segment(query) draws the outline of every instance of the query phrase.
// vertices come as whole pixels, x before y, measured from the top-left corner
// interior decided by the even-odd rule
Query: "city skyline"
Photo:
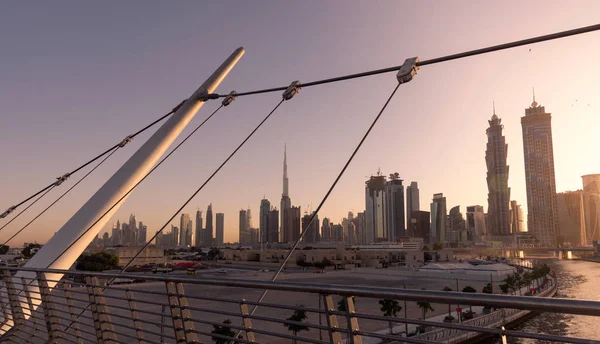
[[[1,15],[3,32],[16,32],[5,41],[6,63],[0,70],[12,82],[3,84],[0,100],[9,114],[0,129],[0,142],[7,148],[0,178],[5,181],[0,206],[5,209],[54,178],[168,111],[202,81],[238,43],[249,50],[218,91],[222,92],[277,85],[396,65],[407,56],[431,57],[594,23],[600,4],[590,1],[576,14],[564,15],[558,3],[535,2],[498,4],[460,6],[462,20],[422,15],[428,11],[426,4],[390,4],[386,12],[358,5],[334,9],[345,20],[334,20],[332,4],[317,4],[319,11],[302,4],[273,4],[269,9],[243,4],[248,24],[231,23],[232,29],[210,17],[223,12],[220,4],[209,4],[199,12],[194,4],[179,4],[166,9],[150,3],[143,11],[163,17],[184,15],[189,19],[157,25],[151,18],[130,20],[137,7],[130,3],[116,10],[111,5],[98,9],[82,30],[70,30],[85,7],[15,4]],[[401,88],[402,100],[395,99],[320,213],[338,223],[349,210],[361,211],[364,195],[360,189],[365,177],[378,169],[399,172],[405,180],[418,180],[421,193],[420,209],[429,209],[431,194],[443,192],[450,206],[486,205],[485,164],[481,163],[485,138],[480,134],[487,118],[481,116],[495,99],[498,112],[502,113],[506,139],[510,144],[511,187],[513,197],[527,214],[520,118],[531,99],[530,88],[536,86],[537,97],[552,111],[557,192],[581,189],[581,175],[600,172],[600,162],[593,158],[595,129],[600,125],[594,82],[600,75],[594,64],[600,57],[600,51],[588,43],[599,35],[594,33],[421,69],[413,82]],[[212,203],[229,218],[225,222],[225,241],[233,241],[237,233],[236,209],[249,203],[256,215],[262,195],[276,205],[281,192],[280,151],[285,141],[295,162],[289,173],[294,203],[302,206],[319,201],[347,157],[395,81],[393,75],[382,75],[359,82],[305,90],[285,105],[231,162],[198,196],[184,212],[192,214],[197,205]],[[134,211],[144,218],[150,234],[160,228],[187,195],[204,180],[281,95],[237,100],[204,128],[166,164],[136,190],[109,223]],[[141,136],[116,155],[10,244],[47,240],[148,136]],[[421,19],[426,34],[416,39],[410,23],[385,24],[396,10],[409,10]],[[48,203],[41,202],[0,233],[0,239],[6,239]],[[185,32],[205,32],[211,27],[222,33],[218,40],[209,37],[201,46],[187,43]],[[501,14],[513,23],[510,29],[476,30]],[[266,45],[260,37],[275,24],[286,29],[274,33],[277,46]],[[353,29],[348,18],[365,22],[366,29],[347,36],[343,32]],[[29,13],[37,29],[16,21],[14,13]],[[563,68],[562,61],[578,59],[568,74],[552,72]],[[292,31],[303,48],[299,55],[287,39]],[[426,156],[423,166],[403,164]],[[114,25],[106,33],[105,17],[112,16]],[[439,12],[455,9],[451,4],[438,4]],[[22,95],[34,93],[38,100],[27,102]],[[78,179],[75,175],[60,188],[67,188]],[[197,120],[207,117],[208,108],[199,112]],[[99,37],[99,42],[85,42],[90,35]],[[254,25],[259,29],[246,33],[246,25]],[[315,156],[319,157],[318,169],[310,163]],[[389,41],[403,41],[402,47],[390,45]],[[58,190],[48,195],[48,202],[58,196]],[[572,54],[583,49],[589,52],[583,56]],[[178,80],[166,88],[164,80]],[[471,80],[464,86],[457,79]],[[133,56],[145,56],[143,63]],[[350,102],[350,95],[362,95]],[[181,51],[181,55],[161,51]]]

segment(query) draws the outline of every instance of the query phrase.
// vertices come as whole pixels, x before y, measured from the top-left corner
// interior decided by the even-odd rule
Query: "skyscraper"
[[[179,246],[179,231],[178,227],[171,225],[171,235],[172,233],[171,245],[168,245],[174,248]]]
[[[431,244],[430,235],[430,212],[416,210],[412,212],[410,219],[410,225],[408,229],[411,237],[423,238],[423,242],[426,243]]]
[[[358,244],[363,245],[364,245],[366,241],[365,236],[366,238],[366,221],[365,212],[358,212],[360,213],[357,213],[356,223],[355,221],[356,226],[356,230],[357,240]]]
[[[281,201],[280,206],[280,214],[281,218],[280,223],[281,228],[280,233],[282,242],[286,242],[285,237],[286,233],[290,230],[286,227],[289,221],[286,220],[287,213],[288,214],[291,207],[291,200],[289,196],[287,169],[287,150],[285,145],[284,147],[283,175],[283,189]]]
[[[330,219],[326,217],[325,217],[322,222],[321,233],[321,237],[323,241],[330,241],[331,239],[332,234],[331,231],[331,226]]]
[[[468,206],[466,214],[466,226],[475,240],[480,240],[481,236],[485,235],[487,234],[486,223],[486,217],[483,206],[478,205]]]
[[[377,176],[371,176],[369,180],[366,182],[365,191],[365,211],[366,223],[365,244],[371,244],[377,241],[383,241],[387,240],[387,231],[385,225],[385,221],[386,215],[385,210],[385,177],[379,173]]]
[[[195,236],[196,240],[195,243],[195,247],[199,247],[202,246],[203,242],[202,232],[203,224],[202,211],[198,210],[197,208],[196,217]]]
[[[446,222],[447,214],[446,199],[441,192],[433,195],[433,199],[431,205],[431,221],[430,244],[438,242],[444,244],[446,241]]]
[[[488,122],[490,126],[486,130],[488,140],[487,144],[485,157],[487,168],[488,202],[488,211],[489,221],[491,226],[488,230],[491,235],[508,235],[511,233],[510,226],[510,215],[509,211],[510,199],[510,188],[508,187],[509,167],[507,164],[507,151],[508,147],[502,132],[503,126],[500,119],[495,113],[495,107],[492,118]]]
[[[308,229],[303,238],[303,242],[308,243],[314,243],[318,242],[320,238],[319,229],[319,219],[317,214],[312,222],[310,222],[311,215],[307,213],[302,218],[302,230],[308,227]]]
[[[386,215],[386,225],[388,236],[388,240],[394,242],[406,237],[405,217],[404,208],[404,187],[398,173],[390,174],[389,180],[385,183]]]
[[[294,242],[298,239],[300,234],[301,208],[293,206],[286,210],[286,214],[285,219],[287,222],[285,226],[286,230],[284,233],[283,242]]]
[[[533,102],[529,108],[525,110],[525,116],[521,117],[523,139],[527,197],[528,219],[528,229],[537,239],[542,246],[556,246],[558,233],[557,222],[557,210],[555,175],[553,155],[553,145],[550,113],[546,113],[545,108],[537,103],[534,96]]]
[[[189,238],[188,229],[190,229],[190,218],[189,214],[182,213],[180,217],[180,224],[179,228],[180,232],[179,235],[179,246],[184,247],[186,247],[191,244],[188,241]]]
[[[243,209],[239,211],[239,238],[238,240],[239,244],[248,244],[249,242],[249,234],[248,229],[249,231],[248,220],[247,211]]]
[[[600,174],[591,174],[582,176],[583,186],[583,195],[585,218],[585,227],[586,233],[585,237],[592,241],[600,240]],[[586,243],[591,245],[591,242]]]
[[[524,232],[524,221],[522,209],[516,200],[512,200],[510,203],[511,206],[510,211],[510,221],[511,233],[517,233]]]
[[[558,222],[561,236],[560,244],[566,244],[569,246],[586,245],[587,241],[585,227],[585,220],[583,196],[582,190],[570,191],[559,193],[557,194]]]
[[[137,245],[142,246],[145,244],[146,244],[147,236],[147,226],[145,225],[140,221],[139,224],[138,235],[137,239],[138,241]]]
[[[406,210],[407,208],[406,215],[407,219],[406,223],[407,225],[407,229],[413,211],[420,211],[420,201],[419,194],[418,183],[413,181],[406,188]]]
[[[275,243],[279,242],[279,212],[276,207],[272,207],[270,213],[269,211],[268,227],[267,232],[268,230],[268,240],[267,242],[271,243]]]
[[[216,213],[216,230],[215,243],[214,241],[215,246],[219,246],[223,245],[224,241],[224,213]]]
[[[206,216],[206,226],[204,231],[203,240],[203,245],[207,247],[208,247],[212,246],[213,242],[213,223],[212,204],[209,204],[207,209]]]
[[[266,199],[261,199],[260,212],[259,223],[260,239],[261,243],[273,242],[269,240],[269,230],[268,232],[269,224],[269,220],[270,206],[271,208],[270,202]]]

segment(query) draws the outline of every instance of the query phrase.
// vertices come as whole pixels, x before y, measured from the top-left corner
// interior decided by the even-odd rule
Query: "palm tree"
[[[450,320],[454,319],[453,318],[451,314],[451,304],[448,304],[448,319]],[[444,291],[453,291],[453,289],[447,286],[446,286],[441,290]]]
[[[307,318],[306,311],[303,309],[304,305],[297,305],[298,309],[294,311],[294,313],[288,318],[286,320],[300,323],[304,322]],[[309,331],[309,327],[304,325],[296,324],[289,324],[287,323],[283,325],[290,331],[294,333],[294,336],[296,336],[298,332],[305,331]],[[291,342],[296,343],[296,338]]]
[[[423,316],[423,320],[425,320],[426,313],[429,311],[434,311],[434,309],[429,302],[426,302],[420,301],[418,302],[417,303],[418,307],[421,308]]]
[[[469,286],[467,286],[463,288],[462,292],[469,293],[476,293],[476,291],[473,287]],[[469,308],[471,309],[469,309],[472,314],[472,307],[470,304]]]
[[[213,331],[210,332],[213,334],[234,338],[235,334],[228,325],[232,324],[231,323],[230,319],[227,319],[223,321],[223,325],[213,325]],[[220,337],[213,336],[212,339],[214,343],[219,344],[225,344],[229,342],[231,340],[227,339],[224,339]]]
[[[378,301],[381,306],[380,310],[382,311],[384,316],[393,317],[391,316],[396,317],[398,313],[402,310],[402,307],[400,306],[398,301],[394,300],[384,299],[382,299]],[[389,321],[389,327],[390,331],[389,334],[393,334],[393,330],[392,321]]]
[[[346,305],[346,303],[345,298],[343,298],[338,302],[337,307],[338,311],[345,312],[347,312]],[[354,296],[352,296],[352,301],[354,304],[356,310],[356,300]]]

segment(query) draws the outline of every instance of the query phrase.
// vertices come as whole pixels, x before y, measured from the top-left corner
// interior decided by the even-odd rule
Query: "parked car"
[[[326,272],[323,270],[317,270],[313,272],[317,274],[322,274]]]

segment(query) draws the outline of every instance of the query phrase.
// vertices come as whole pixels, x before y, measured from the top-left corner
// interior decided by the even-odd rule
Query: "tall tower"
[[[216,229],[215,242],[215,246],[219,246],[223,245],[224,241],[224,213],[216,213]]]
[[[430,240],[429,244],[440,243],[444,244],[446,241],[446,224],[447,212],[446,199],[441,192],[433,195],[433,199],[431,205],[431,231],[429,236]]]
[[[203,245],[202,229],[203,223],[202,213],[203,212],[198,209],[197,208],[196,217],[196,222],[195,235],[196,239],[195,246],[199,247]]]
[[[186,247],[191,244],[188,242],[189,236],[188,229],[190,229],[190,222],[191,220],[189,214],[182,213],[180,219],[180,223],[179,230],[180,230],[179,237],[179,245],[182,247]]]
[[[238,239],[239,244],[247,244],[249,243],[248,230],[249,230],[248,221],[247,210],[240,210],[239,213],[239,241]]]
[[[284,242],[283,237],[287,231],[288,221],[286,221],[286,218],[289,213],[289,209],[291,209],[291,200],[289,196],[288,184],[287,165],[287,159],[286,146],[284,146],[283,176],[283,191],[280,206],[280,224],[281,228],[279,234],[281,237],[280,241]]]
[[[377,176],[371,176],[367,182],[366,180],[365,193],[365,207],[366,224],[365,228],[366,232],[364,237],[366,245],[372,244],[377,241],[384,241],[388,239],[388,235],[386,225],[385,187],[386,179],[384,176],[379,173]]]
[[[420,211],[420,204],[418,184],[417,182],[411,182],[406,188],[406,210],[407,208],[406,217],[407,221],[406,222],[408,229],[411,221],[413,211]]]
[[[203,240],[203,245],[207,247],[208,247],[212,246],[213,242],[213,223],[212,204],[209,204],[207,209],[206,216],[206,226],[204,231]]]
[[[490,234],[495,236],[502,235],[509,235],[511,232],[509,207],[510,205],[510,188],[508,187],[509,167],[507,164],[507,151],[508,147],[502,132],[503,126],[500,119],[495,113],[495,106],[492,118],[488,121],[489,127],[486,131],[488,139],[485,157],[487,168],[488,202],[488,214],[490,226],[488,230]]]
[[[388,234],[388,240],[393,242],[397,241],[401,238],[406,237],[405,217],[404,208],[404,187],[398,173],[390,174],[389,180],[385,184],[386,212],[386,226]]]
[[[269,238],[269,219],[271,203],[266,199],[261,199],[259,223],[260,239],[261,243],[273,242],[273,238]]]
[[[555,174],[553,155],[553,148],[551,124],[551,114],[546,112],[544,107],[539,105],[535,100],[534,93],[533,102],[529,108],[525,110],[525,116],[521,117],[523,139],[528,211],[528,230],[534,234],[542,246],[553,247],[557,245],[557,238],[559,234],[557,217],[558,211],[556,195]]]

